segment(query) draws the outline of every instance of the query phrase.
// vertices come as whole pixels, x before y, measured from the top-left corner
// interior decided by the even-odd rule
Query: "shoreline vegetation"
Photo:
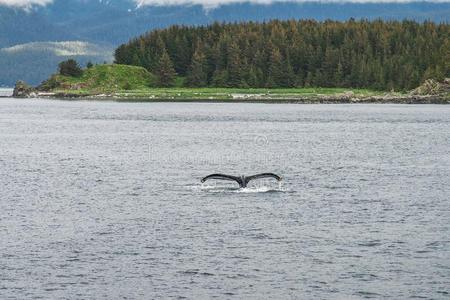
[[[450,79],[446,79],[442,82],[428,80],[418,88],[409,92],[389,92],[366,89],[337,88],[325,87],[279,88],[249,88],[183,87],[183,78],[177,77],[177,86],[171,87],[152,87],[156,77],[142,67],[112,64],[91,66],[83,70],[80,76],[70,76],[58,74],[53,75],[37,87],[32,87],[21,81],[17,82],[12,96],[16,98],[34,98],[84,100],[141,101],[140,102],[255,102],[268,103],[398,103],[413,104],[450,104]]]
[[[34,97],[72,99],[104,99],[122,101],[212,101],[322,103],[450,103],[450,43],[448,39],[450,24],[419,23],[411,21],[360,21],[350,20],[345,22],[301,20],[274,21],[260,23],[248,22],[228,24],[215,23],[207,26],[172,26],[166,29],[154,30],[131,40],[115,49],[115,64],[93,65],[89,62],[83,70],[74,59],[59,63],[58,72],[35,88],[29,86],[22,82],[17,83],[14,93],[14,97]]]

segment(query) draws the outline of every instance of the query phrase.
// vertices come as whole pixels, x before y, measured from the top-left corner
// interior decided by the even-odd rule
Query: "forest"
[[[206,26],[172,26],[166,29],[154,30],[131,40],[115,49],[115,63],[120,64],[142,66],[157,76],[157,86],[168,87],[175,85],[180,77],[184,87],[262,87],[267,88],[310,87],[333,87],[366,88],[381,90],[411,90],[425,80],[430,78],[441,80],[450,75],[450,24],[441,23],[407,21],[357,20],[350,19],[344,22],[334,21],[294,20],[282,21],[231,23],[216,23]]]

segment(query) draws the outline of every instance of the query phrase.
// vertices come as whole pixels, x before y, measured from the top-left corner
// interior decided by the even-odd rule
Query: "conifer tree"
[[[450,77],[450,39],[446,39],[442,46],[441,47],[441,53],[439,57],[441,57],[441,62],[438,64],[442,66],[443,71],[442,71],[444,76],[446,77]]]
[[[336,72],[337,66],[338,52],[333,49],[329,47],[327,47],[326,51],[325,49],[324,60],[322,64],[323,76],[324,77],[320,80],[324,83],[325,86],[335,86],[334,83],[334,76]]]
[[[227,85],[230,87],[240,87],[244,85],[243,74],[243,66],[240,57],[240,51],[239,47],[236,43],[232,42],[228,45],[227,51],[228,55],[227,56],[227,74],[228,72]]]
[[[306,86],[314,85],[327,86],[361,87],[390,90],[406,90],[428,78],[441,80],[450,76],[450,24],[419,23],[413,22],[351,20],[346,22],[326,21],[322,22],[307,20],[291,21],[272,21],[265,23],[254,23],[214,24],[207,26],[192,27],[176,26],[161,30],[154,30],[118,47],[115,52],[115,63],[141,65],[157,76],[164,50],[172,61],[172,66],[179,75],[187,77],[186,84],[203,86],[204,82],[213,86],[254,87],[269,86],[273,87]],[[202,55],[196,52],[200,43]]]
[[[130,47],[124,44],[122,45],[121,45],[115,50],[114,55],[115,60],[113,61],[117,64],[129,64],[128,57],[129,57]]]
[[[138,66],[142,65],[142,63],[137,53],[136,52],[134,53],[133,54],[131,58],[130,64],[133,65]]]
[[[188,68],[191,63],[191,56],[192,54],[190,50],[190,46],[187,38],[184,34],[182,37],[177,36],[175,40],[175,48],[176,50],[174,54],[174,67],[177,73],[184,74],[188,71]]]
[[[76,60],[72,59],[69,59],[60,63],[59,62],[58,68],[59,74],[66,76],[79,77],[83,74],[83,71]]]
[[[305,87],[309,87],[314,86],[314,82],[313,77],[314,77],[311,71],[309,71],[308,70],[307,75],[305,79],[304,84]]]
[[[223,87],[227,86],[228,74],[227,70],[220,70],[218,69],[214,71],[212,78],[212,82],[213,86],[219,87]]]
[[[336,70],[333,77],[333,85],[336,86],[343,86],[343,77],[344,77],[342,64],[339,62],[337,66]]]
[[[289,56],[288,56],[283,64],[283,73],[282,82],[280,82],[279,86],[282,87],[291,87],[295,86],[296,81],[296,77]]]
[[[257,73],[255,69],[255,67],[251,66],[248,72],[246,80],[247,84],[251,87],[259,87],[259,83]]]
[[[201,46],[199,45],[193,55],[191,64],[188,71],[186,81],[186,86],[197,87],[203,87],[207,85],[207,65],[206,58]]]
[[[176,74],[175,70],[174,70],[172,62],[166,50],[164,48],[161,55],[161,56],[159,60],[156,74],[157,76],[157,85],[161,87],[169,87],[174,86]]]
[[[285,83],[285,79],[284,68],[281,54],[278,48],[273,48],[272,51],[270,58],[269,64],[268,77],[266,84],[267,87],[272,87],[270,88],[276,87],[283,86],[283,83]]]

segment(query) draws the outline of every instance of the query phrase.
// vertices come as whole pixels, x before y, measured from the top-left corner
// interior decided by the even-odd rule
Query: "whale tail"
[[[239,187],[243,187],[243,180],[239,177],[225,174],[215,173],[216,174],[211,174],[201,179],[202,184],[203,183],[208,180],[214,179],[215,180],[222,180],[235,181],[241,186]]]
[[[257,174],[250,176],[246,177],[247,181],[248,181],[256,179],[269,178],[273,178],[277,180],[277,181],[281,181],[282,179],[281,177],[273,173],[259,173],[261,174]]]
[[[241,177],[224,174],[216,173],[207,176],[201,179],[202,184],[203,183],[208,180],[212,179],[219,180],[223,180],[236,181],[239,185],[241,188],[245,188],[250,181],[252,180],[266,178],[274,178],[278,181],[281,181],[282,179],[281,177],[273,173],[263,173],[257,174],[250,176],[239,176]]]

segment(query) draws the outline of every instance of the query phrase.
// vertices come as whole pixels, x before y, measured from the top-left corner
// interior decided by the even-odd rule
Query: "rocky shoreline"
[[[450,98],[440,95],[412,95],[398,96],[388,95],[380,96],[358,97],[325,96],[303,97],[288,96],[284,97],[253,97],[250,95],[245,98],[237,98],[225,99],[209,97],[210,98],[174,98],[164,97],[160,98],[151,96],[147,97],[123,97],[113,94],[89,95],[81,95],[65,93],[43,93],[39,92],[31,94],[29,97],[14,97],[17,98],[31,98],[69,100],[104,100],[124,102],[219,102],[242,103],[287,103],[310,104],[318,103],[323,104],[336,104],[340,103],[344,104],[357,103],[404,104],[450,104]]]
[[[77,93],[77,91],[67,90],[63,92],[59,91],[43,91],[32,87],[21,81],[17,82],[13,94],[13,98],[38,98],[51,99],[74,100],[99,100],[139,102],[232,102],[237,103],[241,102],[250,103],[288,103],[311,104],[317,103],[328,104],[368,103],[415,104],[450,104],[450,79],[446,79],[442,84],[432,80],[428,80],[422,85],[416,89],[406,94],[392,93],[387,93],[378,95],[364,96],[355,94],[351,91],[330,95],[324,95],[318,94],[305,96],[301,94],[294,94],[270,93],[262,94],[230,93],[205,96],[200,93],[187,97],[180,95],[161,96],[153,94],[149,91],[136,95],[130,92],[123,92],[103,93],[99,94],[93,93]]]

